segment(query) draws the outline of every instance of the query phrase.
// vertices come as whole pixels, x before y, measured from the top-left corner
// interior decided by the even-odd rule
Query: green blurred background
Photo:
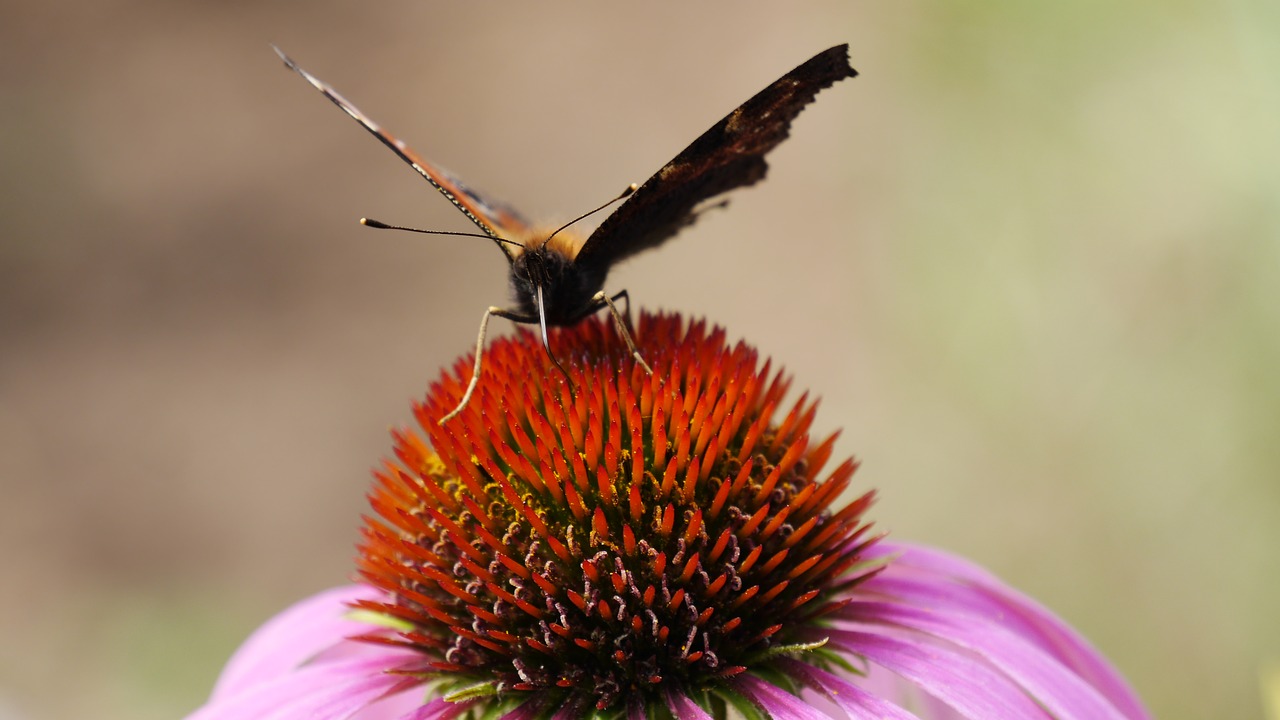
[[[931,543],[976,559],[1060,613],[1103,649],[1161,718],[1258,718],[1258,671],[1280,654],[1280,6],[1273,0],[1077,2],[511,4],[389,3],[81,2],[6,5],[0,32],[0,519],[5,581],[0,596],[0,718],[177,718],[201,702],[225,658],[256,624],[299,597],[346,580],[369,468],[388,452],[387,427],[409,422],[408,405],[445,363],[468,350],[483,309],[505,298],[504,263],[486,242],[372,233],[355,225],[361,215],[432,228],[467,230],[465,220],[391,155],[281,65],[267,46],[274,41],[432,159],[536,216],[569,217],[648,175],[725,112],[816,51],[847,40],[862,76],[823,94],[772,158],[771,177],[664,248],[625,264],[609,281],[644,305],[706,316],[753,342],[824,398],[819,428],[844,428],[839,451],[862,457],[861,485],[882,491],[874,516],[899,539]]]

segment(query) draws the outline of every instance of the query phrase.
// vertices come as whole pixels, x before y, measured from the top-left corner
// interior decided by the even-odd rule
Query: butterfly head
[[[577,244],[572,237],[562,233],[536,245],[532,244],[514,258],[511,267],[510,281],[513,298],[520,312],[528,316],[539,316],[538,289],[542,294],[542,312],[548,325],[568,325],[579,320],[591,305],[593,296],[603,287],[608,267],[587,267],[574,263],[574,257]]]

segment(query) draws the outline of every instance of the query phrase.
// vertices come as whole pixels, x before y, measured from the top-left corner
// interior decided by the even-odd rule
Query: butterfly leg
[[[465,392],[459,403],[454,409],[439,420],[438,424],[442,425],[459,414],[465,408],[478,384],[481,372],[484,343],[487,331],[487,327],[490,317],[495,316],[502,317],[517,322],[529,323],[532,319],[527,316],[500,308],[491,306],[485,312],[482,318],[478,335],[475,356],[475,361],[472,376]]]
[[[625,303],[625,308],[623,315],[627,328],[633,331],[634,327],[632,320],[628,290],[624,289],[613,295],[611,299],[616,302],[621,298]]]
[[[654,373],[639,353],[628,326],[630,325],[619,312],[614,302],[617,298],[625,298],[627,302],[628,314],[630,309],[629,304],[629,297],[624,289],[613,297],[607,296],[603,290],[599,292],[592,298],[592,304],[599,308],[602,304],[608,307],[614,319],[617,329],[627,345],[633,357],[650,376]]]

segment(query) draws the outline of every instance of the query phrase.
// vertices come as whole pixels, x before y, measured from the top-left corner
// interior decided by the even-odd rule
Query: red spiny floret
[[[791,382],[744,343],[728,346],[723,330],[676,317],[644,315],[633,333],[653,375],[637,364],[611,324],[594,318],[552,333],[551,344],[569,373],[573,390],[547,357],[538,336],[525,332],[491,342],[474,396],[459,415],[441,426],[437,421],[461,399],[472,365],[464,359],[413,409],[431,448],[412,432],[393,433],[395,460],[376,472],[359,564],[359,574],[393,594],[394,602],[361,606],[412,626],[401,633],[379,633],[369,641],[398,643],[419,650],[429,671],[465,678],[494,678],[509,692],[558,692],[580,706],[608,707],[624,688],[661,687],[669,681],[691,689],[738,674],[771,645],[794,641],[787,628],[833,604],[831,588],[863,579],[845,576],[865,545],[867,495],[833,514],[828,510],[857,467],[846,460],[823,482],[816,477],[834,452],[835,434],[812,446],[808,440],[818,404],[801,395],[778,426],[773,420]]]

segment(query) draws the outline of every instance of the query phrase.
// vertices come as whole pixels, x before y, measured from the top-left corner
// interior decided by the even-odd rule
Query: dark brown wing
[[[432,165],[421,158],[403,142],[384,129],[331,87],[303,69],[278,48],[272,47],[288,68],[295,71],[417,171],[486,234],[496,239],[512,240],[526,238],[530,233],[529,224],[512,208],[504,204],[488,200],[441,168]],[[511,258],[512,250],[503,243],[497,245]]]
[[[848,62],[848,45],[839,45],[818,54],[764,89],[708,130],[648,180],[592,233],[575,257],[575,264],[606,268],[621,259],[660,244],[697,219],[696,206],[710,198],[736,188],[748,186],[763,178],[768,167],[763,157],[788,137],[789,124],[819,92],[840,80],[857,75]]]

